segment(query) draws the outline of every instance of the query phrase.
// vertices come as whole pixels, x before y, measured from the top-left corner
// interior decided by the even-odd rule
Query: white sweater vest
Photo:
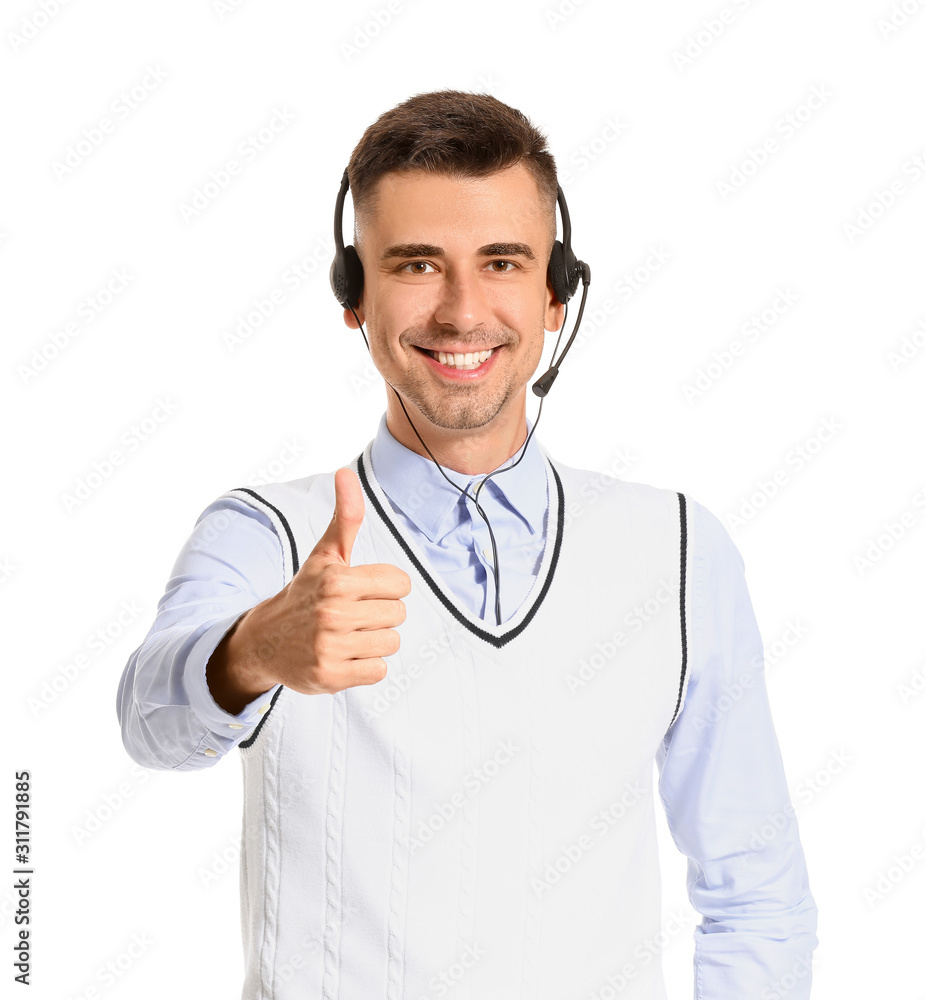
[[[549,485],[548,533],[540,571],[526,602],[500,627],[462,609],[414,544],[401,535],[393,510],[373,475],[369,446],[351,465],[360,477],[367,508],[350,564],[385,562],[404,568],[412,580],[399,652],[388,658],[388,676],[379,683],[312,697],[279,686],[257,730],[240,746],[244,775],[244,813],[240,875],[246,972],[243,1000],[417,1000],[451,995],[454,1000],[608,1000],[666,1000],[660,960],[643,943],[661,928],[660,881],[654,818],[654,761],[658,746],[683,705],[686,682],[685,578],[688,574],[686,501],[682,494],[554,464],[541,447]],[[333,473],[226,493],[269,514],[281,539],[287,582],[329,524],[334,508]]]

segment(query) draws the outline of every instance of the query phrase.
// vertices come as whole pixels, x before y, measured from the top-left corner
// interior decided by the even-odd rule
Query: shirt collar
[[[375,476],[390,501],[432,541],[441,537],[443,524],[458,502],[469,503],[444,477],[431,459],[413,452],[394,438],[387,426],[387,418],[384,412],[371,447],[370,458]],[[489,480],[483,490],[502,496],[534,534],[541,531],[548,502],[545,464],[538,442],[531,436],[521,460],[513,468]],[[447,477],[474,495],[474,484],[487,474],[469,475],[445,468]],[[533,425],[527,420],[528,435]],[[501,466],[509,466],[510,458]]]

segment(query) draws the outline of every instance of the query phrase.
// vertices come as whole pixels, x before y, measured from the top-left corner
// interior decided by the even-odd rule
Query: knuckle
[[[339,596],[340,584],[336,577],[331,574],[326,574],[319,578],[317,593],[323,599],[333,598]]]
[[[339,622],[340,616],[335,606],[328,603],[322,603],[317,606],[314,613],[315,624],[318,629],[325,630],[332,630],[336,628]]]
[[[346,582],[342,567],[332,563],[325,566],[319,571],[317,586],[317,591],[321,597],[330,598],[343,596],[345,590]]]
[[[326,668],[326,663],[332,659],[334,651],[333,644],[327,635],[323,634],[317,634],[314,641],[315,667],[316,672],[324,672]]]

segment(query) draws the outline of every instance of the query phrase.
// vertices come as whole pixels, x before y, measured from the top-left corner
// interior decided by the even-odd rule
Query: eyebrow
[[[380,262],[395,258],[434,257],[445,256],[443,248],[435,245],[420,243],[405,243],[388,246],[379,257]],[[521,256],[532,261],[536,259],[535,255],[527,244],[515,242],[497,242],[483,246],[476,251],[476,256],[493,257],[504,257]]]

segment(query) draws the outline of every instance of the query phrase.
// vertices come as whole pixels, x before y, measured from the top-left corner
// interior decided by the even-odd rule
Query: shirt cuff
[[[203,633],[190,650],[184,667],[183,682],[191,708],[199,719],[212,731],[223,736],[245,735],[259,723],[264,713],[268,710],[276,685],[247,704],[239,714],[233,715],[221,708],[213,699],[206,678],[206,666],[212,654],[226,634],[244,612],[237,612],[211,626]]]

